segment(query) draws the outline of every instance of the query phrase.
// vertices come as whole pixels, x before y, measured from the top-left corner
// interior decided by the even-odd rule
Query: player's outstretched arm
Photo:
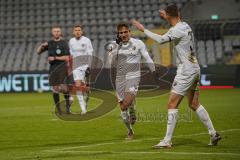
[[[46,42],[44,43],[42,43],[37,49],[37,54],[39,55],[48,49],[48,43]]]
[[[139,31],[144,32],[145,28],[140,22],[136,20],[132,20],[132,23]]]
[[[159,35],[152,32],[144,28],[144,26],[139,22],[135,20],[133,20],[132,23],[138,30],[144,32],[145,34],[146,35],[150,38],[158,42],[159,43],[164,43],[170,41],[170,38],[166,35]]]

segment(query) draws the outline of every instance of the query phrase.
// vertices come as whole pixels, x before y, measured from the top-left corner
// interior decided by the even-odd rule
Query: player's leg
[[[171,92],[168,103],[168,113],[167,128],[166,133],[164,139],[160,141],[157,145],[153,146],[153,148],[167,148],[171,147],[172,144],[171,141],[175,128],[177,122],[178,110],[178,106],[181,102],[183,98],[183,96],[179,94],[172,92]]]
[[[64,94],[65,103],[66,111],[67,114],[70,114],[70,104],[71,106],[70,101],[70,95],[69,88],[67,84],[68,84],[68,67],[67,69],[66,64],[62,64],[58,66],[55,72],[56,72],[57,76],[58,83],[60,84],[59,87],[60,92]]]
[[[128,107],[132,104],[135,98],[135,95],[129,92],[126,92],[124,98],[124,99],[120,104],[121,112],[121,116],[124,123],[128,130],[127,137],[126,139],[133,139],[133,134],[134,134],[132,126],[130,120],[130,116],[128,111]]]
[[[64,94],[65,103],[66,109],[66,113],[69,114],[70,112],[70,105],[71,107],[70,98],[69,89],[67,85],[65,84],[60,84],[59,87],[60,92]]]
[[[86,87],[90,87],[90,77],[91,79],[90,74],[90,68],[87,68],[85,72],[85,78],[84,76],[85,80]],[[87,108],[90,97],[90,90],[86,90],[85,94],[86,96],[85,101],[86,105],[86,109]]]
[[[59,90],[58,92],[59,87],[57,86],[52,86],[52,90],[53,98],[54,102],[59,114],[63,113],[62,112],[60,106],[60,101]]]
[[[49,83],[52,88],[53,99],[58,112],[60,115],[62,112],[60,106],[60,98],[59,91],[60,93],[59,89],[59,85],[57,77],[55,70],[55,66],[50,66],[49,77]]]
[[[79,102],[80,107],[82,111],[81,114],[86,114],[87,110],[86,108],[86,104],[84,99],[83,92],[79,90],[76,92],[76,95]],[[83,83],[81,80],[76,80],[75,83],[76,87],[79,87],[84,84]]]
[[[85,75],[82,70],[78,69],[75,69],[73,72],[74,82],[75,80],[75,85],[76,87],[80,87],[84,84],[83,80]],[[83,92],[79,90],[77,90],[76,93],[77,99],[78,99],[81,110],[82,111],[81,114],[86,114],[87,110],[86,108],[86,104],[84,99]]]
[[[206,127],[208,130],[210,137],[210,141],[209,145],[217,145],[218,141],[222,138],[221,137],[216,131],[213,125],[210,117],[208,113],[204,107],[204,106],[200,104],[199,99],[199,94],[200,96],[199,90],[196,83],[194,88],[189,91],[187,95],[188,99],[189,107],[195,111],[201,121]]]
[[[136,96],[137,93],[140,80],[139,77],[135,77],[137,78],[127,80],[125,91],[125,92],[133,94],[135,96]],[[136,121],[137,117],[136,116],[136,101],[134,96],[133,102],[132,100],[130,105],[129,103],[127,107],[128,108],[129,114],[129,120],[132,126],[133,125],[134,125]]]
[[[124,99],[120,105],[121,110],[127,110],[128,108],[133,102],[135,98],[135,95],[133,93],[129,92],[125,92],[125,94]]]
[[[134,125],[136,121],[137,117],[136,116],[136,100],[134,99],[132,103],[128,108],[129,112],[129,116],[131,116],[129,118],[131,125]]]
[[[130,116],[128,110],[129,106],[132,104],[135,99],[136,94],[137,90],[138,84],[131,83],[133,82],[137,83],[139,81],[133,81],[120,78],[118,79],[116,79],[116,93],[120,104],[121,116],[122,119],[124,123],[128,130],[127,139],[132,139],[133,137],[133,131],[130,120]]]

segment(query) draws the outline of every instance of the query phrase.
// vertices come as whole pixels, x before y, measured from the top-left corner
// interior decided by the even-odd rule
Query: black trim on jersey
[[[170,36],[168,36],[169,40],[170,43],[172,40]]]

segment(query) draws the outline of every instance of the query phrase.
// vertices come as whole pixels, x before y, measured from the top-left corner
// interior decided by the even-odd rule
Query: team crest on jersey
[[[85,47],[85,44],[81,44],[82,47]]]
[[[133,46],[132,49],[133,53],[132,51],[131,54],[132,55],[136,54],[134,52],[136,50],[136,46]]]

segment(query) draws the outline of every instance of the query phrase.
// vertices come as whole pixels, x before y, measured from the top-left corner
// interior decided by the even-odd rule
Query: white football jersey
[[[177,24],[169,29],[168,32],[161,36],[151,32],[150,31],[145,29],[144,32],[147,36],[159,42],[160,43],[168,42],[172,42],[173,44],[173,52],[176,56],[176,61],[178,68],[178,72],[192,72],[199,72],[200,68],[197,60],[195,56],[195,45],[194,38],[192,30],[188,24],[184,22],[178,22]]]
[[[144,58],[146,63],[147,63],[151,71],[155,71],[155,67],[153,61],[150,57],[147,51],[145,44],[140,40],[132,38],[130,38],[129,42],[126,44],[124,44],[118,45],[117,49],[115,50],[114,61],[116,62],[117,72],[117,78],[129,79],[136,78],[140,77],[140,71],[141,59]]]
[[[70,53],[73,57],[74,58],[73,63],[74,66],[78,65],[84,69],[86,69],[88,66],[90,62],[91,57],[93,53],[93,48],[90,39],[82,35],[80,39],[76,39],[75,37],[70,39],[69,43]]]

